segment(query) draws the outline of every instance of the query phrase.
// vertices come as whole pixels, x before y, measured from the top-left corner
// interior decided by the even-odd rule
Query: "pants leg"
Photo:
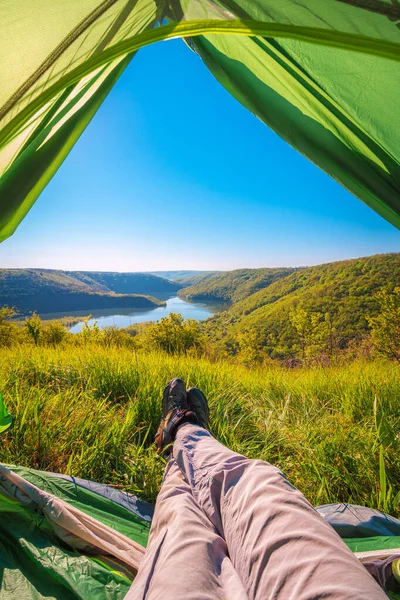
[[[280,471],[268,463],[248,459],[227,449],[213,438],[207,431],[193,424],[187,424],[179,428],[173,450],[174,457],[191,488],[193,496],[215,527],[220,536],[226,540],[229,556],[245,588],[250,600],[272,599],[293,600],[329,599],[340,600],[384,600],[387,596],[346,546],[330,525],[323,520],[300,492],[290,484]]]
[[[228,556],[226,542],[216,533],[215,529],[192,495],[190,486],[173,459],[167,466],[162,486],[157,499],[148,545],[137,575],[125,599],[128,600],[248,600],[245,590]]]

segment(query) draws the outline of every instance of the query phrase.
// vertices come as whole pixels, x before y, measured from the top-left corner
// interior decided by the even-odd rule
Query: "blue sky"
[[[312,265],[341,259],[400,250],[400,233],[291,148],[232,98],[214,79],[199,59],[179,39],[148,47],[138,53],[69,156],[15,234],[0,246],[0,267],[38,267],[63,269],[133,271],[172,269],[231,269],[244,267]]]

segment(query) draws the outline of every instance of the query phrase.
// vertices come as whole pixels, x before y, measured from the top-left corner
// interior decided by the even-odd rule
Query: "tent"
[[[37,471],[26,468],[0,464],[0,596],[2,600],[56,598],[60,600],[121,600],[127,595],[145,550],[153,511],[152,506],[139,500],[134,496],[100,484],[64,475]],[[379,511],[359,506],[339,504],[322,506],[317,508],[322,517],[332,525],[349,547],[383,586],[388,585],[389,598],[399,599],[400,595],[394,588],[400,589],[400,521]]]
[[[0,73],[0,242],[13,234],[138,50],[153,42],[179,37],[199,56],[221,84],[257,117],[388,221],[400,228],[400,27],[400,3],[396,0],[232,0],[35,0],[1,0]],[[124,598],[144,552],[151,519],[151,507],[135,498],[96,483],[15,466],[0,465],[0,598]],[[319,507],[320,514],[330,522],[378,579],[389,575],[392,583],[398,578],[400,549],[400,521],[376,511],[348,505]],[[0,401],[0,434],[12,421]]]
[[[104,599],[122,600],[127,593],[136,573],[147,542],[153,507],[129,495],[99,484],[65,476],[18,467],[0,464],[0,596],[2,600],[55,598],[59,600],[86,599]]]
[[[183,38],[189,47],[198,53],[215,77],[245,106],[293,146],[395,226],[400,227],[400,112],[398,108],[400,93],[400,4],[397,0],[235,0],[66,0],[55,4],[52,0],[2,0],[0,58],[0,242],[12,234],[56,171],[136,52],[147,44],[178,37]]]

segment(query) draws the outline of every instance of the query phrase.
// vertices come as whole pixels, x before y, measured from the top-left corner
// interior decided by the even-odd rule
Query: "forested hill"
[[[190,301],[212,301],[237,302],[247,297],[261,289],[264,289],[276,281],[291,274],[297,270],[293,268],[262,268],[258,269],[242,269],[220,273],[210,277],[205,280],[180,290],[179,295],[184,298]]]
[[[387,254],[321,265],[302,269],[280,278],[266,287],[233,304],[228,311],[219,314],[206,322],[205,327],[210,337],[230,352],[235,353],[247,347],[253,352],[258,351],[274,358],[284,358],[298,354],[302,331],[322,347],[329,337],[336,347],[343,348],[363,337],[369,330],[368,318],[375,316],[378,311],[377,292],[383,288],[391,291],[400,285],[400,254]],[[191,298],[190,289],[185,292]]]
[[[89,276],[95,282],[105,287],[110,291],[120,294],[172,294],[176,293],[181,286],[178,284],[163,277],[147,273],[129,273],[107,272],[72,272],[77,278]]]
[[[22,313],[35,311],[42,312],[61,312],[102,308],[124,307],[129,308],[149,308],[159,305],[159,301],[148,296],[167,294],[173,295],[179,289],[178,285],[167,280],[153,275],[141,273],[115,273],[64,271],[40,269],[0,269],[0,306],[5,305],[15,308]]]

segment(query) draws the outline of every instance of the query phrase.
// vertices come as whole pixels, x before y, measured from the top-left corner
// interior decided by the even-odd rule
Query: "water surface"
[[[206,319],[216,313],[227,308],[227,305],[222,303],[215,304],[201,303],[189,303],[177,297],[166,299],[166,306],[148,309],[129,309],[125,308],[117,309],[116,308],[95,310],[78,311],[66,313],[48,313],[40,316],[44,319],[54,319],[66,316],[80,316],[84,317],[91,313],[91,319],[87,322],[91,325],[96,321],[100,328],[111,326],[122,328],[138,323],[150,321],[157,321],[171,313],[179,313],[185,318],[190,318],[199,321]],[[69,330],[73,333],[81,332],[83,321],[73,325]]]

